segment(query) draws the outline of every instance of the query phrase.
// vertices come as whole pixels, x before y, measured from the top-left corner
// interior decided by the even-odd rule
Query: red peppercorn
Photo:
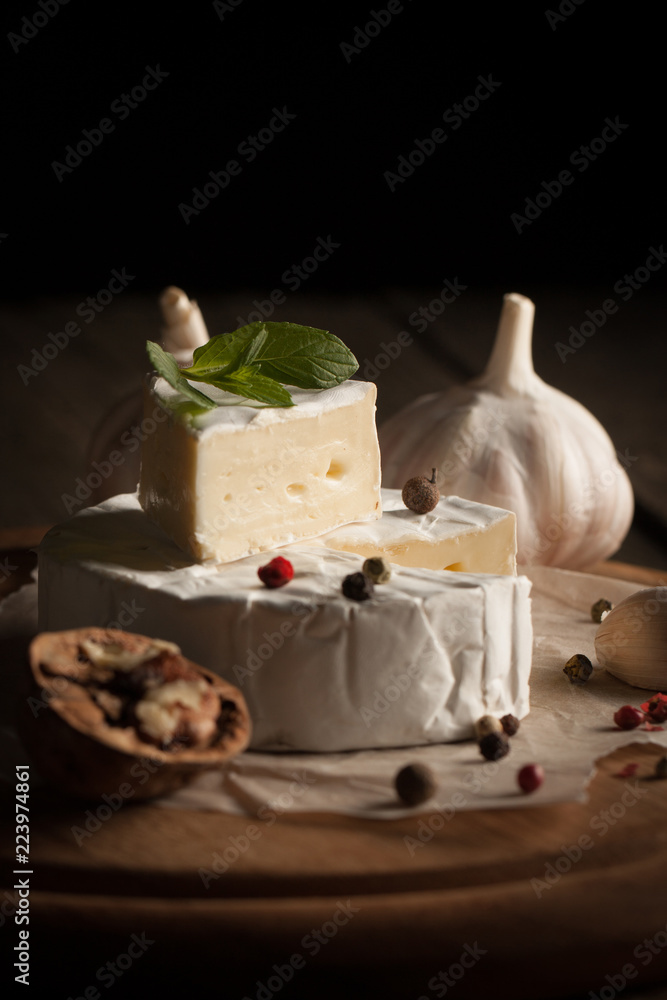
[[[517,775],[517,779],[519,786],[524,793],[531,793],[541,786],[544,780],[544,768],[539,764],[528,764],[521,768]]]
[[[630,705],[625,705],[618,710],[614,715],[614,722],[620,729],[628,730],[636,728],[642,724],[645,720],[644,714],[641,710]]]
[[[289,582],[294,576],[294,570],[292,564],[286,559],[282,557],[276,557],[267,564],[258,569],[258,577],[266,587],[273,589],[283,586]]]
[[[646,714],[649,720],[653,723],[661,723],[667,721],[667,699],[664,694],[656,694],[649,699],[646,703],[642,703],[641,708]]]

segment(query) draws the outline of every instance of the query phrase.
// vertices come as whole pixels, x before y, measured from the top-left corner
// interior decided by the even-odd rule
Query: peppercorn
[[[479,740],[478,744],[481,754],[488,760],[496,761],[502,758],[508,754],[510,750],[510,743],[508,738],[503,732],[490,732]]]
[[[522,791],[526,793],[531,793],[541,786],[544,780],[544,768],[539,764],[534,763],[523,766],[519,771],[517,775],[517,781]]]
[[[583,654],[574,654],[567,662],[562,671],[569,677],[571,683],[576,684],[582,684],[588,681],[593,672],[593,667],[590,659]]]
[[[362,569],[364,574],[371,579],[374,584],[383,584],[389,581],[391,574],[391,568],[388,562],[382,557],[373,557],[365,560]]]
[[[476,737],[478,741],[485,736],[496,731],[498,733],[503,731],[503,727],[501,721],[495,717],[490,715],[486,715],[479,718],[475,724],[475,729]]]
[[[511,737],[515,735],[519,729],[520,723],[518,718],[511,714],[507,714],[500,719],[503,730],[508,737]]]
[[[258,568],[257,572],[260,580],[270,589],[274,589],[285,585],[294,577],[294,570],[292,565],[286,558],[278,556],[274,558],[267,564]]]
[[[369,599],[373,596],[374,590],[374,586],[372,580],[362,572],[356,572],[345,577],[342,584],[342,591],[344,595],[350,599],[357,601],[364,601]]]
[[[591,610],[591,617],[594,622],[598,623],[602,622],[607,615],[613,608],[613,603],[606,599],[601,598],[592,605]]]
[[[402,768],[395,776],[395,786],[398,796],[406,805],[415,806],[425,802],[433,796],[437,788],[437,782],[431,769],[423,764],[411,764]]]
[[[424,514],[433,510],[439,501],[440,495],[436,482],[436,469],[433,467],[431,480],[423,476],[413,477],[406,482],[402,491],[402,498],[405,506],[417,513]]]
[[[613,717],[615,724],[620,728],[626,730],[636,728],[644,722],[645,718],[644,714],[641,710],[629,705],[626,705],[617,710]]]
[[[659,724],[667,721],[667,698],[662,694],[656,694],[649,699],[648,702],[641,706],[652,723]]]

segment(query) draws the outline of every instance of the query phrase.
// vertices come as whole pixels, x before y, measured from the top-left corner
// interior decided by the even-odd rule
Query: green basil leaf
[[[202,408],[209,410],[217,407],[216,402],[190,385],[182,375],[173,355],[163,350],[157,342],[147,341],[146,348],[150,359],[156,371],[175,389],[185,396],[191,402]]]

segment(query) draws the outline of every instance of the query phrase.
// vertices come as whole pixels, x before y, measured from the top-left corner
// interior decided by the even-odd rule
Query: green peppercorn
[[[362,569],[364,574],[371,579],[374,584],[383,584],[389,581],[391,577],[391,568],[388,562],[382,557],[373,557],[365,560]]]
[[[613,608],[613,603],[606,599],[601,598],[591,606],[591,617],[594,622],[600,623]]]
[[[576,684],[582,684],[588,681],[593,672],[593,667],[591,661],[583,654],[575,654],[568,660],[562,671],[569,677],[571,683]]]

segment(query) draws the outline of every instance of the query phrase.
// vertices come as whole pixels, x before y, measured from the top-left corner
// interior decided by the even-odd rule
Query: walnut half
[[[206,770],[216,769],[248,746],[252,726],[242,693],[218,676],[186,659],[174,644],[120,631],[92,627],[37,635],[31,644],[29,654],[31,696],[25,703],[20,721],[20,736],[37,769],[57,787],[79,798],[98,799],[128,782],[135,788],[134,799],[148,798],[173,791]],[[29,709],[36,695],[47,708],[37,713]]]

